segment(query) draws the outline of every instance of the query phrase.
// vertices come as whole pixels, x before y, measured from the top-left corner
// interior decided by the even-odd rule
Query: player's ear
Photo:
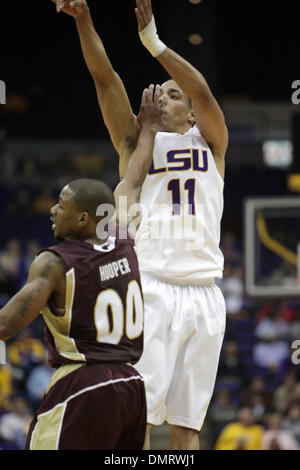
[[[82,226],[88,225],[87,224],[89,220],[89,213],[86,211],[85,211],[81,213],[79,217],[79,224]]]
[[[195,114],[193,110],[191,110],[188,115],[188,119],[187,119],[189,124],[192,125],[194,125],[196,121],[195,116]]]

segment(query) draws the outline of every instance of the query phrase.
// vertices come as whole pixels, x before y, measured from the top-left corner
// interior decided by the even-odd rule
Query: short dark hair
[[[99,180],[93,179],[80,179],[72,182],[68,185],[74,194],[73,195],[73,199],[77,207],[81,211],[87,211],[92,218],[96,221],[98,221],[98,217],[96,216],[97,208],[102,204],[109,204],[114,206],[115,202],[113,192],[110,187],[106,184]]]

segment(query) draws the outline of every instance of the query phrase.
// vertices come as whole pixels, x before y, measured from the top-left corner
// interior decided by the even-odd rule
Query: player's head
[[[54,222],[52,228],[56,239],[61,240],[66,238],[83,240],[87,238],[95,236],[97,224],[101,218],[96,215],[98,206],[105,204],[114,205],[114,198],[112,190],[105,184],[99,180],[87,179],[80,179],[72,182],[64,187],[60,193],[58,202],[51,210],[51,220]]]
[[[166,132],[176,132],[183,133],[187,131],[195,122],[191,99],[184,93],[174,80],[169,80],[161,85],[161,93],[160,104],[162,111],[162,130]]]

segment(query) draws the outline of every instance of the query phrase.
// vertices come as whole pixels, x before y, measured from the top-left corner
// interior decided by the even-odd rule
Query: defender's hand
[[[52,0],[56,5],[56,10],[58,13],[62,11],[67,14],[75,18],[79,18],[81,17],[89,11],[88,6],[86,0]]]
[[[152,16],[152,8],[151,1],[149,0],[136,0],[136,3],[137,7],[135,10],[135,12],[138,24],[138,30],[139,32],[145,29],[147,25],[151,22]]]
[[[152,84],[149,88],[144,90],[142,97],[142,101],[139,115],[138,116],[138,120],[143,129],[147,128],[152,131],[157,132],[161,129],[161,118],[162,116],[160,104],[161,89],[159,84],[155,86]]]

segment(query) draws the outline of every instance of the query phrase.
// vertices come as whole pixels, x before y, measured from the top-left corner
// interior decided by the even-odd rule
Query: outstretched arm
[[[141,130],[135,150],[132,152],[126,173],[123,180],[119,184],[115,190],[116,214],[117,224],[127,228],[135,216],[134,212],[130,216],[130,209],[134,204],[138,204],[142,185],[149,170],[153,155],[153,150],[155,137],[161,126],[161,113],[159,104],[160,90],[160,86],[151,85],[149,88],[144,90],[142,98],[141,110],[139,116],[139,120],[141,124]],[[121,201],[121,197],[125,202],[125,206]]]
[[[136,117],[133,112],[125,89],[122,81],[114,69],[108,57],[102,42],[94,27],[88,6],[85,0],[79,0],[75,1],[67,0],[51,0],[56,3],[58,12],[62,11],[70,15],[75,19],[76,25],[80,40],[82,51],[86,64],[95,84],[98,100],[104,121],[110,135],[113,144],[120,157],[120,164],[119,169],[121,179],[124,175],[127,167],[129,157],[136,142],[139,129]]]
[[[51,294],[56,288],[59,282],[65,274],[64,264],[60,257],[50,252],[42,252],[33,262],[30,268],[27,282],[23,288],[0,310],[0,340],[5,340],[15,335],[35,319],[46,304]]]
[[[152,55],[156,58],[184,92],[187,95],[192,99],[197,126],[205,139],[212,149],[213,154],[216,159],[223,159],[228,145],[228,134],[223,113],[212,93],[203,75],[188,62],[175,52],[166,46],[159,38],[157,33],[150,0],[136,0],[137,7],[135,11],[138,23],[139,34],[142,42]]]

